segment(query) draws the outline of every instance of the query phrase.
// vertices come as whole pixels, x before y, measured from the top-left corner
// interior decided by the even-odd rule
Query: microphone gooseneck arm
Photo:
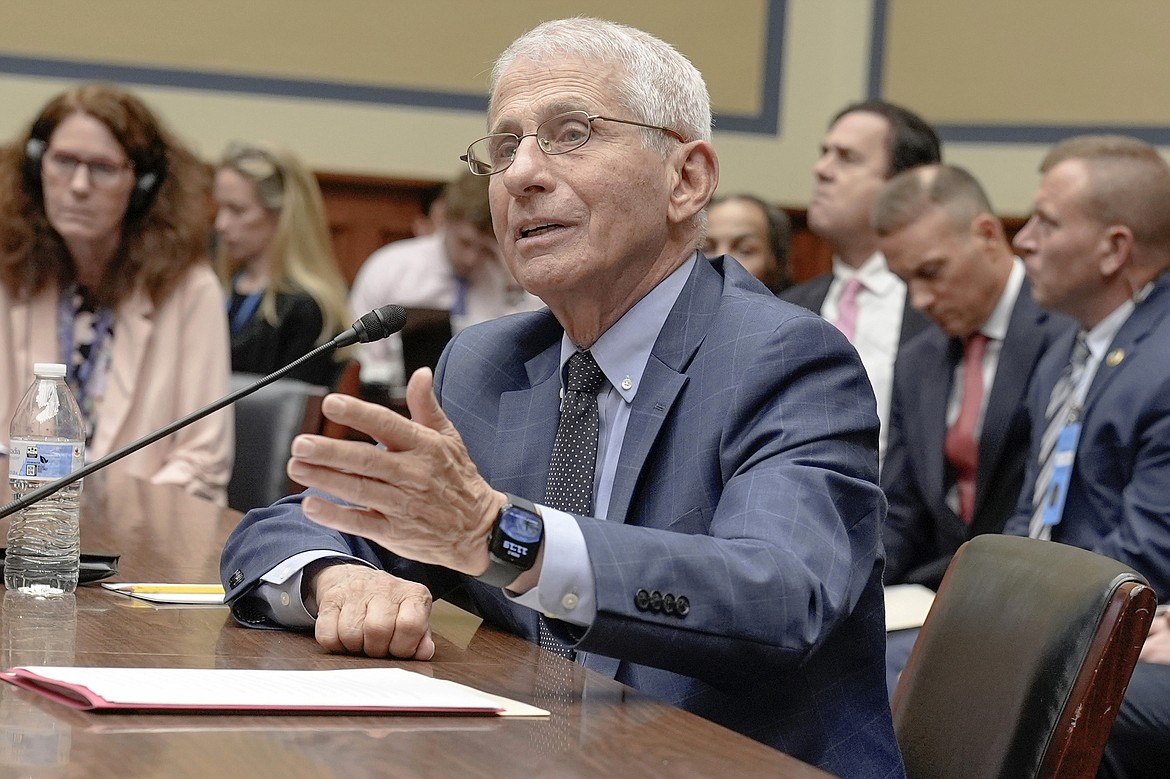
[[[0,520],[117,461],[225,407],[281,378],[304,363],[332,350],[357,343],[366,343],[383,339],[405,327],[406,315],[402,306],[383,306],[365,315],[352,326],[329,342],[318,347],[296,360],[249,385],[236,391],[98,459],[61,478],[45,484],[21,498],[14,500],[0,508]]]

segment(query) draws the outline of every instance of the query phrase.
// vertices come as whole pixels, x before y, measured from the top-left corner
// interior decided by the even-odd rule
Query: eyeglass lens
[[[591,125],[588,114],[583,111],[575,111],[555,116],[541,123],[533,134],[544,153],[552,155],[563,154],[581,147],[588,141],[591,135]],[[478,140],[468,148],[468,161],[475,172],[481,175],[499,172],[508,167],[514,159],[521,139],[528,136],[518,136],[512,133],[497,133]]]
[[[128,170],[128,165],[100,160],[85,160],[68,153],[57,151],[53,151],[44,156],[45,164],[49,173],[55,177],[65,179],[70,179],[75,175],[78,168],[84,166],[87,170],[90,179],[94,186],[101,187],[108,187],[117,182],[123,171]]]

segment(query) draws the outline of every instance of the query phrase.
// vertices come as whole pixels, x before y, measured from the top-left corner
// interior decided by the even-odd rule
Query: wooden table
[[[88,779],[231,777],[298,779],[302,777],[452,777],[456,776],[551,777],[718,777],[822,777],[827,775],[775,750],[546,653],[516,637],[482,626],[470,637],[445,636],[436,625],[437,656],[429,663],[389,661],[325,654],[309,635],[238,628],[224,607],[150,606],[89,584],[59,604],[32,609],[24,596],[6,592],[0,610],[0,664],[156,667],[327,669],[393,664],[541,706],[553,712],[551,717],[533,719],[397,716],[192,714],[101,714],[77,711],[0,683],[0,776],[73,777]],[[216,582],[220,548],[240,515],[170,489],[101,474],[87,478],[83,495],[83,549],[121,554],[119,579],[129,581]],[[564,679],[550,689],[544,676],[551,667]]]

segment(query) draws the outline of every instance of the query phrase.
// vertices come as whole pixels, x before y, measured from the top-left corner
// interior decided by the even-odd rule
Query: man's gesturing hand
[[[308,518],[339,531],[362,536],[408,559],[440,565],[476,576],[488,568],[487,540],[493,521],[507,498],[493,489],[479,473],[456,430],[440,408],[432,390],[432,375],[428,368],[414,373],[408,386],[407,399],[411,420],[386,408],[343,395],[329,395],[322,405],[326,418],[366,433],[386,448],[382,449],[358,442],[303,435],[294,440],[288,474],[299,483],[324,490],[356,505],[346,506],[318,497],[306,497],[301,505]]]

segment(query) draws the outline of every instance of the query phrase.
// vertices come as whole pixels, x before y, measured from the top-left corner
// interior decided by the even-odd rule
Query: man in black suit
[[[1034,366],[1056,336],[1075,327],[1071,319],[1044,311],[1033,300],[1022,261],[1015,257],[981,185],[962,167],[922,166],[895,176],[880,192],[871,219],[889,268],[907,284],[909,302],[937,324],[906,344],[898,358],[892,401],[890,441],[881,481],[890,505],[883,536],[887,554],[885,584],[918,583],[936,590],[956,548],[976,534],[1001,532],[1016,506],[1023,481],[1030,438],[1026,393]]]
[[[869,222],[873,202],[887,179],[909,168],[941,161],[940,138],[926,122],[905,108],[878,99],[849,105],[835,116],[822,145],[821,155],[814,168],[815,187],[808,208],[809,229],[833,246],[833,271],[786,290],[779,296],[816,312],[840,327],[858,351],[875,392],[881,424],[879,458],[884,458],[888,436],[890,399],[895,359],[901,345],[929,325],[925,319],[908,305],[904,284],[889,271],[877,247],[877,237]]]

